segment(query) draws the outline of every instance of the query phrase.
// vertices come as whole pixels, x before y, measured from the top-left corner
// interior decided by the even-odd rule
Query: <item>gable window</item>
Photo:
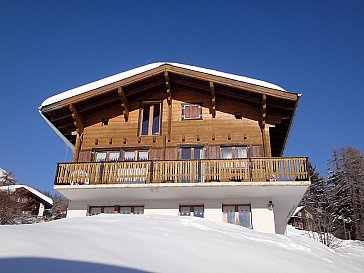
[[[139,122],[140,126],[139,127],[139,135],[143,136],[154,135],[160,135],[161,133],[161,102],[157,101],[159,102],[142,102],[140,111]]]
[[[239,225],[248,228],[252,228],[251,219],[251,209],[250,205],[224,205],[222,206],[223,214],[223,221],[229,223]]]
[[[199,217],[203,218],[204,216],[204,206],[198,205],[200,206],[192,205],[190,206],[186,205],[182,205],[184,206],[180,206],[179,213],[180,216],[190,216]]]
[[[189,120],[202,119],[202,106],[199,104],[182,104],[182,120]]]

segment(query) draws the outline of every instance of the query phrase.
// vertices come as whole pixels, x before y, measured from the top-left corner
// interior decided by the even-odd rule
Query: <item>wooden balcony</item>
[[[261,158],[239,159],[206,159],[202,160],[148,161],[112,162],[70,163],[58,163],[57,171],[55,179],[55,185],[86,185],[109,184],[148,183],[197,183],[220,182],[263,182],[288,181],[309,181],[309,177],[306,157],[299,157],[295,158]]]

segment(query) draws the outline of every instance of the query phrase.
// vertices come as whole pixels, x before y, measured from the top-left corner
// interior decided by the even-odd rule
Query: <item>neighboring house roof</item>
[[[274,89],[281,91],[285,91],[284,89],[274,84],[259,80],[227,73],[221,72],[214,70],[188,65],[176,63],[164,62],[159,62],[146,65],[123,72],[88,84],[69,90],[51,97],[47,99],[42,103],[40,107],[43,107],[60,101],[101,87],[136,75],[150,70],[161,66],[167,64],[177,67],[188,69],[194,71],[221,77],[243,82]]]
[[[297,215],[304,207],[305,206],[298,206],[293,213],[291,217],[293,217]]]
[[[10,185],[8,186],[0,186],[0,190],[3,191],[9,191],[13,192],[19,189],[23,188],[31,193],[35,196],[47,203],[44,205],[48,205],[48,207],[52,207],[53,205],[53,200],[49,197],[43,194],[37,190],[29,186],[23,185]]]
[[[0,168],[0,181],[1,181],[3,176],[5,175],[6,171],[5,170]]]

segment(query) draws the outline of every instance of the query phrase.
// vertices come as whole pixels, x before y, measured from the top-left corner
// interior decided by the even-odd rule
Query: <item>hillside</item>
[[[230,224],[214,223],[199,218],[150,215],[100,215],[91,217],[72,219],[66,219],[40,224],[12,226],[0,226],[0,272],[15,273],[21,272],[34,273],[42,272],[63,273],[101,272],[114,273],[128,272],[133,273],[158,272],[272,272],[308,272],[312,273],[361,272],[364,267],[364,247],[359,245],[353,253],[349,248],[336,252],[313,240],[297,236],[289,236],[265,234]]]

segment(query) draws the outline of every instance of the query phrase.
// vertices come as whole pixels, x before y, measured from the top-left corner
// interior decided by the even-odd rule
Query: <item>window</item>
[[[123,152],[123,160],[126,161],[144,161],[148,160],[148,156],[149,152],[145,150],[126,150],[124,151]]]
[[[223,216],[223,221],[229,223],[239,225],[248,228],[252,228],[251,219],[251,209],[250,205],[224,205],[222,206]]]
[[[199,104],[182,104],[182,120],[187,120],[202,119],[202,106]]]
[[[122,151],[96,151],[95,154],[95,161],[98,162],[104,162],[109,161],[113,162],[118,161],[144,161],[148,160],[148,151],[146,150],[124,150]]]
[[[179,213],[180,216],[191,216],[203,218],[204,216],[204,206],[198,205],[197,206],[195,205],[190,206],[186,205],[187,206],[183,205],[184,206],[180,206]]]
[[[161,133],[161,102],[142,102],[140,111],[139,124],[140,124],[139,129],[139,135],[143,136],[154,135],[160,135]]]
[[[247,147],[221,147],[221,157],[224,159],[243,158],[247,158]]]
[[[185,160],[198,159],[203,159],[203,148],[201,147],[181,147],[181,159]]]
[[[200,159],[203,159],[204,149],[201,147],[181,147],[180,152],[180,158],[184,161],[180,162],[182,163],[180,171],[181,176],[181,182],[202,182],[202,178],[203,162],[200,161]]]
[[[90,206],[89,213],[89,215],[97,215],[101,213],[110,214],[118,213],[123,214],[144,214],[144,206],[99,206],[101,207],[94,206]]]
[[[120,151],[96,151],[95,154],[95,161],[97,162],[114,161],[120,161],[121,159],[121,155]]]
[[[119,206],[119,213],[122,214],[144,214],[144,206]]]

